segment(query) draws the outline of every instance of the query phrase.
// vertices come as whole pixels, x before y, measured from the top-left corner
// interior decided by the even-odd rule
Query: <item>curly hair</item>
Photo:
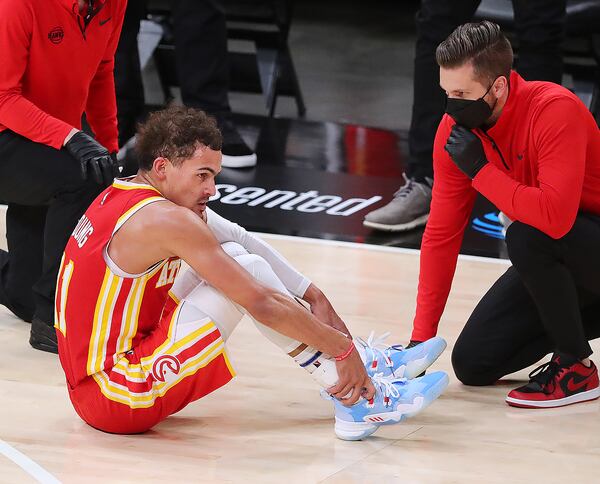
[[[221,150],[222,144],[222,136],[214,118],[199,110],[189,107],[172,105],[164,109],[151,113],[146,121],[138,126],[135,149],[137,154],[140,169],[146,171],[151,170],[154,160],[158,157],[164,157],[176,165],[180,164],[186,159],[190,158],[199,147],[204,146],[214,150]]]

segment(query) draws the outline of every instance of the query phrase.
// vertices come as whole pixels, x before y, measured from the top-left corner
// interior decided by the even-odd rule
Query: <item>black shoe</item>
[[[32,323],[29,342],[32,347],[39,350],[58,354],[58,349],[56,331],[52,325],[44,322],[40,319],[34,316]]]
[[[24,308],[14,304],[9,301],[8,296],[4,292],[0,277],[0,305],[4,306],[8,309],[16,316],[27,323],[31,323],[33,317],[32,312]],[[9,260],[9,253],[1,249],[0,250],[0,274],[1,274]]]
[[[255,166],[257,162],[257,157],[240,135],[235,126],[230,120],[222,117],[217,117],[219,127],[223,136],[222,157],[222,166],[228,168],[246,168]]]

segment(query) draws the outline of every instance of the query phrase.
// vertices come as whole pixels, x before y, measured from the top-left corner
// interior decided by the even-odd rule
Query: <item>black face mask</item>
[[[491,116],[496,105],[498,99],[491,108],[484,98],[489,92],[495,81],[495,79],[484,95],[480,98],[475,100],[471,100],[455,98],[447,98],[446,107],[445,112],[451,116],[457,124],[464,126],[469,129],[477,128],[484,124]]]

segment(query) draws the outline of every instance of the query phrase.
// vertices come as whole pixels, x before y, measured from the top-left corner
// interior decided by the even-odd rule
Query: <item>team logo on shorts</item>
[[[64,31],[62,27],[54,27],[48,34],[48,38],[53,44],[57,44],[61,43],[64,37]]]
[[[155,379],[160,382],[165,382],[169,374],[177,375],[180,371],[181,365],[178,359],[171,355],[162,355],[154,361],[152,369],[152,374]]]

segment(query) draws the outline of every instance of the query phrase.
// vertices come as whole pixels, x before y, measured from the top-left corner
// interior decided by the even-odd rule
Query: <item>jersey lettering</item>
[[[157,288],[161,287],[168,284],[172,284],[177,274],[180,267],[181,261],[177,259],[164,264],[157,282],[156,287]]]
[[[82,248],[87,241],[94,230],[93,226],[90,220],[89,220],[84,214],[79,221],[72,235],[76,241],[79,248]]]

